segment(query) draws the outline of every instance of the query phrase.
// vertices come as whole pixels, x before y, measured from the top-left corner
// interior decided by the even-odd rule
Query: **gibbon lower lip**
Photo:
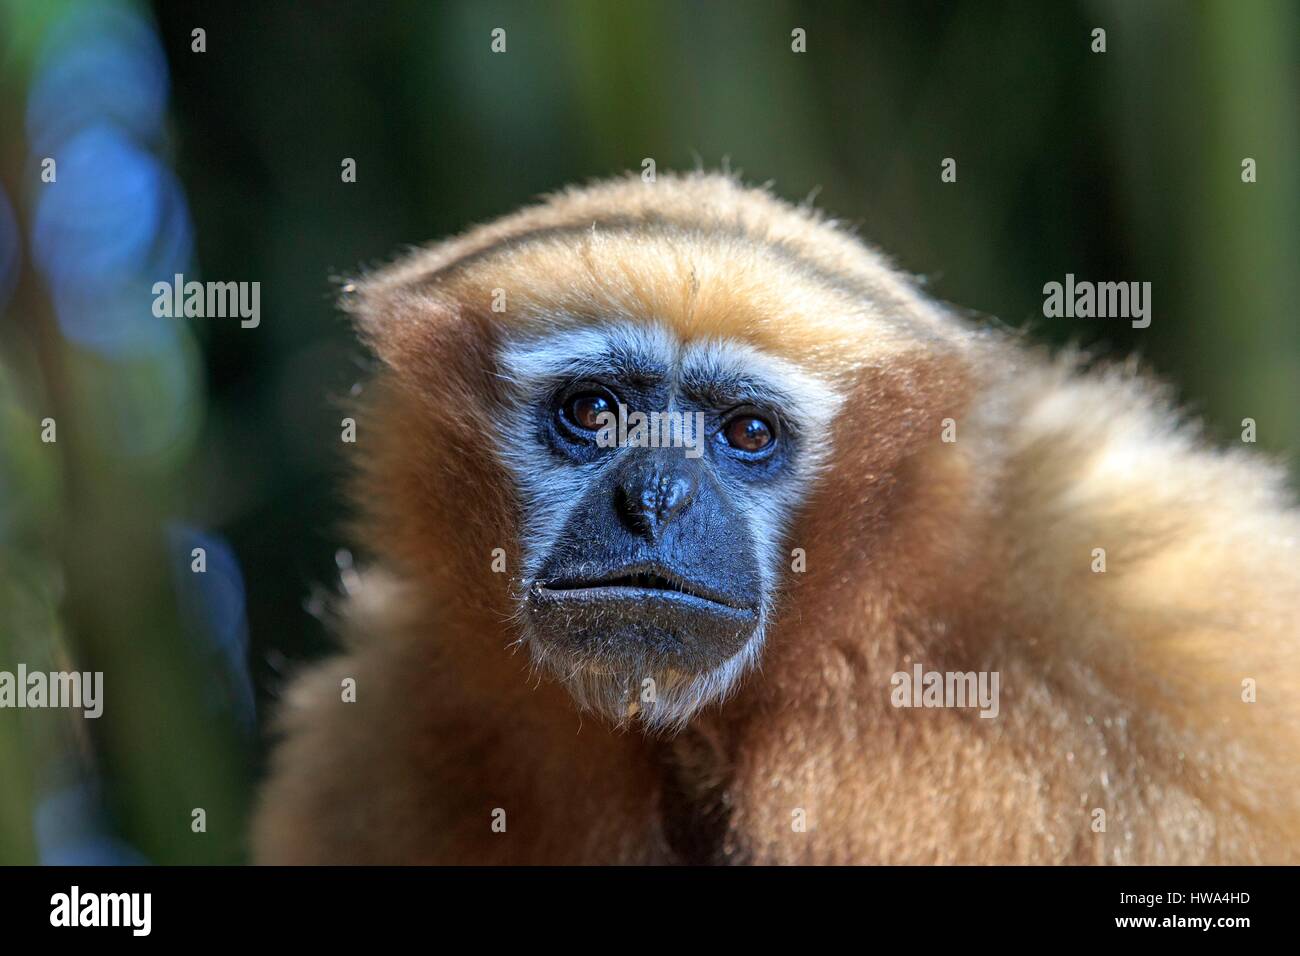
[[[558,650],[590,674],[593,669],[664,668],[680,674],[702,675],[718,667],[738,652],[759,628],[760,616],[756,609],[724,603],[703,595],[669,587],[628,583],[626,578],[582,579],[556,577],[533,583],[527,601],[532,636],[540,645]]]
[[[678,591],[665,591],[661,588],[633,588],[626,585],[613,584],[590,588],[537,588],[538,597],[551,602],[570,601],[579,604],[590,604],[594,602],[631,601],[639,605],[646,605],[658,601],[698,610],[705,610],[734,617],[753,617],[754,612],[745,607],[741,607]]]
[[[691,606],[709,605],[733,611],[752,613],[752,609],[706,586],[685,580],[679,576],[662,573],[655,568],[629,571],[596,579],[563,580],[558,579],[535,585],[539,596],[560,600],[584,601],[605,600],[669,601]]]

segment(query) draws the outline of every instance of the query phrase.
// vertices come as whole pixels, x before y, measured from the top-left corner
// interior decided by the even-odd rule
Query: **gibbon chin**
[[[965,325],[836,223],[720,175],[610,181],[573,190],[414,254],[348,287],[344,303],[379,363],[356,415],[356,539],[375,559],[338,608],[344,652],[295,679],[283,700],[279,741],[253,826],[254,858],[267,863],[1250,863],[1300,861],[1300,526],[1280,470],[1241,450],[1213,450],[1131,366],[1091,368],[1076,356],[1052,358],[1005,333]]]

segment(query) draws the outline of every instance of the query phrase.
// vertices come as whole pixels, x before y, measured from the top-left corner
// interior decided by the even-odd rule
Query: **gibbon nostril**
[[[660,486],[660,492],[658,504],[658,513],[662,520],[667,521],[689,500],[692,492],[692,484],[685,476],[677,475],[664,479]]]

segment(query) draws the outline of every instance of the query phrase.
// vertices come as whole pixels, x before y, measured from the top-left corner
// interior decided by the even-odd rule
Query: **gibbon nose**
[[[665,449],[628,464],[615,489],[617,507],[627,526],[635,533],[654,541],[682,513],[695,495],[698,485],[698,471],[682,454],[680,449]]]

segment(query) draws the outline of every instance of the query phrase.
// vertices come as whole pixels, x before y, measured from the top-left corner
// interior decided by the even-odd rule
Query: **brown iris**
[[[580,428],[590,431],[597,431],[602,425],[600,418],[604,413],[612,413],[611,403],[604,396],[597,394],[583,394],[571,400],[568,407],[570,419]]]
[[[773,433],[770,425],[762,419],[755,416],[740,416],[729,422],[725,429],[725,438],[732,447],[747,452],[758,452],[770,445],[773,439]]]

